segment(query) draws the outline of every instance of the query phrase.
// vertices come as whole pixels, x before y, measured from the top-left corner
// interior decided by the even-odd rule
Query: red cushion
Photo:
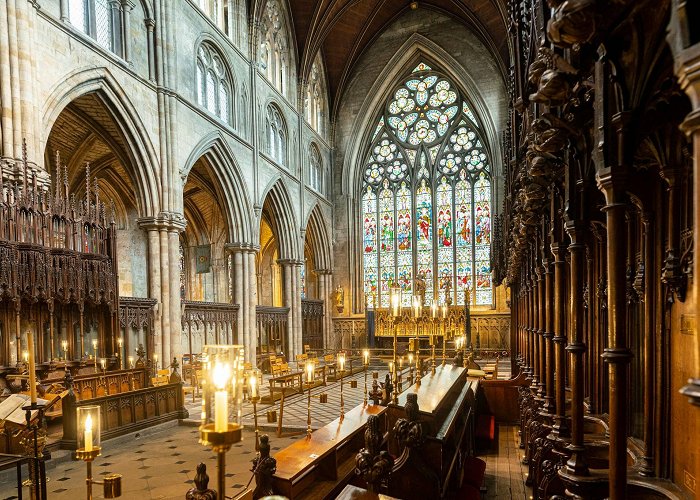
[[[495,438],[495,417],[492,415],[488,415],[482,414],[477,417],[476,426],[476,439],[485,439],[490,441]]]

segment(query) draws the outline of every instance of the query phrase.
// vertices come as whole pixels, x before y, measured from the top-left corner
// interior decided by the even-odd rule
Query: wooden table
[[[292,500],[303,498],[325,498],[331,496],[334,490],[342,488],[347,477],[352,474],[355,466],[354,456],[364,445],[364,428],[369,415],[376,415],[381,418],[380,429],[385,430],[387,408],[377,405],[360,405],[347,412],[343,420],[337,419],[312,433],[311,437],[302,438],[273,456],[277,461],[276,473],[273,477],[273,487],[276,494],[281,494]]]
[[[292,384],[291,388],[294,389],[293,393],[302,393],[304,388],[303,383],[303,379],[304,371],[298,371],[269,378],[269,396],[261,398],[263,402],[273,402],[276,400],[275,395],[275,389],[279,390],[281,398],[283,390],[290,388],[289,383],[291,380]],[[295,380],[298,383],[296,388],[294,384]]]

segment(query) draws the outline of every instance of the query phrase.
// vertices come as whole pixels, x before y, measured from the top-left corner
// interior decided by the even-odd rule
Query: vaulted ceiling
[[[326,61],[330,97],[333,102],[337,99],[352,72],[353,66],[363,52],[382,31],[405,11],[412,8],[436,10],[451,16],[474,32],[491,52],[501,68],[505,80],[506,70],[509,65],[508,31],[507,12],[504,0],[287,0],[292,13],[296,42],[299,53],[300,75],[307,75],[317,52],[320,48]]]

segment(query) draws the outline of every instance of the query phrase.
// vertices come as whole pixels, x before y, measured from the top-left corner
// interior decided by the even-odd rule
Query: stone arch
[[[245,183],[233,154],[227,143],[218,132],[212,132],[203,138],[193,149],[185,163],[185,168],[181,173],[184,181],[197,161],[201,158],[206,158],[216,179],[219,198],[225,201],[225,210],[230,243],[239,244],[246,244],[252,242],[256,231],[252,228],[250,222],[254,219],[254,215]]]
[[[263,211],[267,213],[279,243],[279,253],[281,259],[289,259],[298,260],[300,256],[298,240],[298,226],[294,216],[294,208],[287,189],[284,184],[281,178],[278,177],[269,184],[264,193],[262,200]]]
[[[314,255],[314,263],[317,269],[329,270],[332,269],[332,241],[328,229],[328,224],[322,212],[318,203],[311,209],[305,224],[306,239]]]
[[[156,216],[162,210],[161,189],[158,170],[160,163],[147,131],[136,109],[118,83],[107,69],[97,67],[88,69],[81,69],[66,75],[50,93],[43,106],[42,119],[42,130],[47,131],[46,136],[42,138],[42,149],[46,149],[48,142],[48,135],[56,121],[66,107],[76,100],[88,94],[95,94],[109,114],[125,143],[125,153],[132,168],[130,174],[133,175],[137,209],[140,217]]]
[[[470,73],[453,57],[439,45],[419,34],[413,33],[385,66],[366,93],[366,97],[356,115],[349,141],[345,149],[341,182],[342,193],[353,197],[361,188],[363,155],[371,139],[372,128],[391,88],[395,86],[405,74],[422,60],[440,71],[461,87],[473,106],[483,126],[493,166],[496,167],[502,164],[499,133],[493,114],[484,100],[482,94]]]

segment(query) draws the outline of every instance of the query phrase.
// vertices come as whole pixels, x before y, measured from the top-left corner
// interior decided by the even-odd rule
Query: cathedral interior
[[[0,16],[0,498],[279,499],[700,499],[700,340],[697,329],[700,228],[700,36],[700,2],[686,0],[1,0]]]

